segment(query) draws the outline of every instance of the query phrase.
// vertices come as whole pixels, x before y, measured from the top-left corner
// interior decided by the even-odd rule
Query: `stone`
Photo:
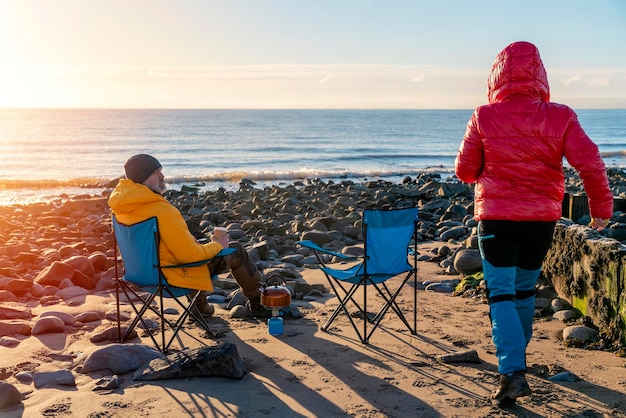
[[[565,309],[567,310],[561,310],[554,313],[552,317],[555,319],[566,322],[567,321],[578,319],[579,315],[576,311],[569,309]]]
[[[480,363],[480,360],[476,350],[466,350],[466,351],[448,354],[439,355],[436,357],[438,361],[448,364],[453,363]]]
[[[447,282],[435,282],[437,283],[432,283],[428,285],[425,287],[425,291],[430,291],[440,293],[451,293],[455,290],[455,286],[453,283]]]
[[[572,307],[570,303],[564,299],[560,298],[556,298],[551,301],[551,308],[553,312],[557,312],[563,310],[567,310],[572,309]]]
[[[35,388],[40,388],[54,385],[69,386],[75,386],[75,378],[70,370],[57,370],[59,371],[45,372],[36,372],[33,377]]]
[[[8,336],[12,336],[17,334],[22,335],[27,335],[27,336],[31,335],[31,327],[28,323],[16,321],[0,321],[0,337]]]
[[[443,232],[440,236],[441,241],[446,242],[450,240],[456,240],[461,238],[467,234],[467,228],[464,226],[455,226],[451,228],[450,228]]]
[[[39,335],[53,333],[60,333],[64,331],[65,324],[63,320],[55,316],[49,316],[41,318],[36,322],[31,331],[32,335]]]
[[[40,315],[40,319],[41,318],[52,316],[56,317],[62,320],[63,320],[64,324],[67,325],[71,325],[75,323],[76,319],[70,314],[65,312],[55,311],[46,311]]]
[[[63,262],[71,267],[87,276],[92,277],[95,275],[95,269],[88,257],[80,255],[76,255],[78,256],[73,256],[64,260]]]
[[[598,331],[592,328],[580,325],[567,326],[563,331],[563,341],[572,340],[587,341],[591,341],[597,337]]]
[[[119,334],[124,335],[129,327],[125,325],[121,325],[118,335],[118,330],[117,326],[113,326],[91,336],[89,341],[93,343],[98,343],[106,341],[118,342]],[[137,332],[133,329],[127,336],[126,340],[132,339],[137,337]]]
[[[479,250],[463,249],[456,253],[453,264],[455,270],[459,273],[463,275],[467,275],[482,271],[482,261]]]
[[[58,287],[62,280],[70,278],[74,275],[75,269],[65,263],[58,261],[54,261],[51,265],[45,268],[39,273],[35,279],[35,282],[45,287],[45,286],[49,285]]]
[[[0,302],[12,302],[17,301],[17,299],[16,295],[9,291],[4,290],[0,290]]]
[[[9,383],[0,380],[0,409],[8,408],[15,405],[19,404],[22,400],[22,395],[16,387]]]
[[[76,314],[75,320],[79,322],[85,323],[99,321],[101,320],[101,317],[99,313],[94,311],[90,311],[86,312],[82,312],[77,315]]]
[[[63,289],[59,290],[56,294],[56,296],[64,300],[72,299],[72,298],[80,296],[84,296],[90,294],[89,290],[86,289],[79,286],[73,286]]]
[[[151,347],[140,344],[113,344],[99,348],[87,355],[83,364],[82,373],[89,373],[107,369],[116,374],[124,374],[137,369],[154,359],[165,357],[162,353]]]
[[[0,337],[0,346],[9,348],[13,348],[20,344],[20,340],[17,339],[12,337],[7,336],[4,336]],[[30,327],[28,327],[28,328],[30,332]],[[0,326],[5,326],[3,325],[0,324]],[[0,335],[2,335],[1,332]]]
[[[30,291],[33,285],[32,281],[20,279],[13,279],[6,284],[5,290],[10,292],[17,296],[21,296],[24,295]]]
[[[25,319],[30,320],[33,316],[30,309],[26,307],[19,308],[19,310],[15,304],[16,308],[12,308],[7,306],[0,306],[0,319]]]
[[[222,342],[214,347],[202,347],[184,350],[164,357],[152,360],[134,373],[133,379],[139,381],[160,380],[178,378],[217,376],[242,379],[247,371],[242,359],[239,355],[235,343]]]
[[[332,242],[332,237],[326,232],[321,231],[317,230],[309,231],[303,233],[300,240],[309,240],[319,246],[323,246],[323,245]]]

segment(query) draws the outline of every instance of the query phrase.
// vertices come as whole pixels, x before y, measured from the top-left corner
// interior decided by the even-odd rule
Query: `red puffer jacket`
[[[476,109],[467,125],[466,132],[455,162],[457,178],[467,183],[475,183],[475,216],[476,220],[555,221],[561,217],[564,186],[563,157],[579,172],[588,196],[591,216],[598,218],[611,218],[613,213],[613,197],[609,187],[605,166],[599,154],[598,148],[584,132],[573,110],[564,105],[549,102],[549,87],[546,73],[537,48],[531,43],[517,42],[508,46],[497,56],[488,79],[488,92],[489,104]]]

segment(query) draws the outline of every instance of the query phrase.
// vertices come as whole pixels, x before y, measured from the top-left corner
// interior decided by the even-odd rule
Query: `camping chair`
[[[115,257],[118,341],[125,342],[137,324],[141,322],[158,350],[165,354],[183,326],[185,321],[190,315],[210,336],[214,336],[202,315],[194,304],[201,292],[169,285],[163,273],[163,269],[193,267],[209,264],[217,258],[179,265],[164,266],[160,265],[159,248],[159,235],[157,218],[153,217],[131,225],[126,225],[119,223],[113,214],[112,220],[115,244]],[[120,308],[120,289],[136,314],[129,326],[122,335]],[[176,301],[183,311],[174,322],[166,317],[163,304],[164,298],[170,298]],[[144,316],[149,309],[159,317],[160,322],[161,340],[159,344]],[[118,269],[117,255],[119,249],[124,267],[124,276],[120,277]],[[234,248],[225,248],[215,257],[220,257],[235,252]],[[172,330],[172,334],[166,342],[166,324]],[[198,341],[204,344],[201,340],[184,331]],[[193,296],[188,295],[193,292]],[[136,306],[136,301],[140,306]]]
[[[418,212],[417,208],[388,210],[363,210],[362,227],[364,243],[364,254],[360,262],[344,270],[328,267],[323,260],[322,254],[329,254],[342,261],[359,261],[356,258],[327,250],[310,241],[299,241],[299,245],[313,250],[335,294],[339,300],[339,305],[321,328],[325,332],[342,311],[346,314],[362,343],[367,345],[371,336],[391,308],[410,332],[415,336],[417,327],[417,295],[417,230]],[[397,303],[396,299],[404,286],[413,277],[413,326],[410,325]],[[373,287],[384,300],[384,304],[376,313],[368,312],[368,286]],[[358,317],[363,319],[362,333],[347,308],[351,302],[358,310]],[[388,285],[388,281],[399,275],[400,282],[393,292]],[[362,303],[358,301],[354,293],[361,288],[363,295]],[[369,321],[372,325],[371,330],[366,329]],[[412,266],[408,261],[410,255],[412,259]]]

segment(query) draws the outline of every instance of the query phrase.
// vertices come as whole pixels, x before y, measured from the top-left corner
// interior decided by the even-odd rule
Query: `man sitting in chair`
[[[264,278],[239,242],[228,242],[227,238],[221,242],[199,243],[190,231],[181,213],[162,196],[166,189],[162,167],[157,159],[147,154],[138,154],[129,158],[124,165],[126,178],[119,181],[107,202],[119,222],[128,225],[137,223],[152,217],[157,217],[160,242],[159,254],[161,265],[173,265],[193,262],[212,258],[225,247],[235,248],[236,252],[223,257],[211,266],[212,272],[205,266],[167,270],[164,274],[171,285],[189,289],[201,290],[196,306],[205,317],[210,317],[214,312],[214,306],[207,303],[207,292],[213,288],[211,278],[212,274],[219,274],[230,269],[243,293],[248,299],[246,305],[251,315],[258,318],[271,316],[271,311],[260,304],[260,285]]]

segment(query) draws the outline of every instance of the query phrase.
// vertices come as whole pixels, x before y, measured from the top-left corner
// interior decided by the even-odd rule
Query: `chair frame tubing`
[[[208,334],[210,338],[216,336],[210,329],[206,321],[195,305],[201,290],[196,291],[190,301],[189,307],[185,306],[171,290],[164,277],[162,270],[169,267],[161,267],[159,253],[159,237],[158,229],[155,233],[155,247],[157,264],[152,267],[158,269],[159,283],[149,297],[145,297],[133,288],[131,283],[120,277],[118,264],[124,260],[118,260],[118,251],[117,238],[114,231],[114,246],[117,320],[118,342],[122,343],[126,341],[136,326],[141,322],[156,348],[163,353],[167,353],[173,341],[178,338],[181,348],[183,345],[178,333],[182,331],[205,346],[206,343],[183,329],[182,324],[191,315]],[[122,334],[121,321],[120,296],[120,288],[135,313],[133,320],[126,330]],[[164,291],[182,308],[183,312],[174,323],[165,317],[163,311]],[[161,322],[160,330],[161,336],[160,345],[143,316],[148,309],[157,315]],[[166,342],[166,325],[172,329],[172,335]],[[140,310],[135,304],[136,299],[140,299],[143,304]],[[158,307],[152,306],[158,295]]]
[[[388,310],[392,309],[410,332],[413,336],[417,334],[417,220],[413,220],[414,226],[412,236],[413,240],[412,269],[407,271],[403,280],[392,294],[385,282],[377,284],[367,272],[368,257],[367,252],[367,245],[364,245],[364,252],[362,268],[364,273],[360,282],[352,284],[350,288],[344,287],[339,280],[328,280],[335,294],[339,300],[340,304],[321,328],[323,332],[327,331],[331,324],[342,311],[346,314],[362,343],[367,345],[373,332],[377,329]],[[396,298],[410,278],[413,277],[413,322],[411,326],[397,304]],[[384,305],[371,320],[368,316],[367,301],[367,286],[372,284],[385,301]],[[359,331],[358,327],[347,308],[347,304],[349,300],[357,307],[363,318],[363,331]],[[354,297],[355,293],[361,286],[363,290],[363,302],[362,306]],[[364,242],[367,243],[367,226],[364,226]],[[324,264],[319,254],[314,252],[320,264]],[[367,322],[374,324],[368,332]],[[339,293],[335,284],[342,290],[343,298]]]

